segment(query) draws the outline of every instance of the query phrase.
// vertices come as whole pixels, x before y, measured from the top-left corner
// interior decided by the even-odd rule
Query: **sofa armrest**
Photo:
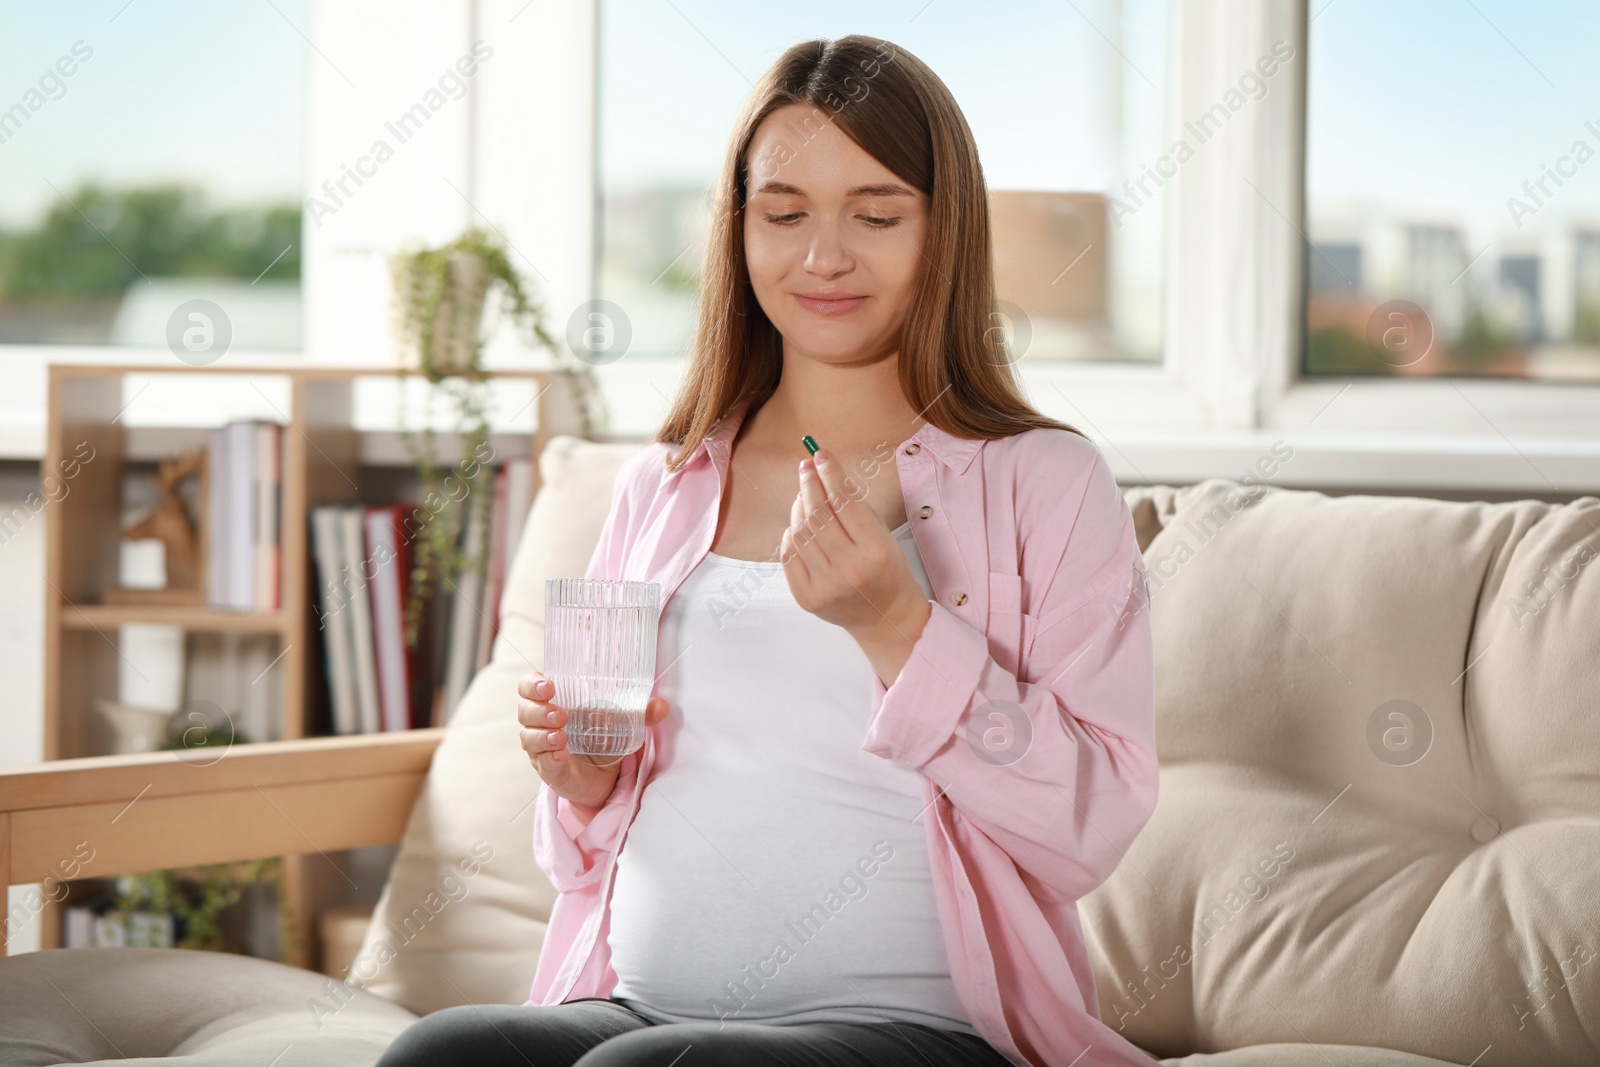
[[[248,744],[221,751],[196,750],[64,760],[0,770],[0,885],[50,882],[388,843],[400,840],[443,728],[388,733]],[[0,956],[5,954],[5,933],[0,931]]]

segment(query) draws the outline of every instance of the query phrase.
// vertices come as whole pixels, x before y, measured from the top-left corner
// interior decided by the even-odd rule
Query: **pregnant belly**
[[[894,796],[827,776],[742,773],[687,767],[660,775],[646,789],[618,860],[610,907],[609,947],[619,982],[613,994],[664,1020],[806,1021],[823,1018],[882,1022],[884,1016],[964,1029],[964,1016],[951,983],[920,819],[921,794]]]

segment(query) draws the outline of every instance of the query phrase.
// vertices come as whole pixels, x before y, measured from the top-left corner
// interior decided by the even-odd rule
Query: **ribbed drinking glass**
[[[640,748],[645,737],[644,712],[654,682],[661,588],[659,583],[601,579],[563,578],[546,581],[544,671],[556,688],[552,702],[568,711],[567,748],[572,754],[619,758]]]

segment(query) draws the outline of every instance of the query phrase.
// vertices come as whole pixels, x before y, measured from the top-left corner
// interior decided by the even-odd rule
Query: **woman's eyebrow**
[[[911,197],[915,195],[909,188],[897,183],[888,183],[854,187],[848,191],[847,197]],[[770,193],[786,195],[805,196],[804,191],[790,184],[774,180],[763,181],[757,189],[757,193]]]

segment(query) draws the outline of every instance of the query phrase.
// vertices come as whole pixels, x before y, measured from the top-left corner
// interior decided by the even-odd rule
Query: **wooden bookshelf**
[[[276,634],[291,628],[291,617],[285,612],[226,612],[191,606],[145,606],[94,604],[75,605],[66,605],[60,625],[68,629],[85,629],[96,630],[133,623],[145,623],[177,625],[189,630],[201,631]]]
[[[314,735],[314,710],[326,703],[326,687],[311,602],[315,585],[309,539],[309,514],[317,506],[350,500],[361,483],[362,436],[354,424],[354,393],[360,379],[395,381],[394,369],[223,365],[201,368],[175,363],[170,365],[55,364],[49,371],[47,444],[42,473],[58,472],[84,443],[94,448],[93,460],[79,465],[66,494],[46,507],[44,744],[46,760],[105,755],[97,750],[94,701],[118,696],[118,626],[134,623],[171,623],[192,634],[260,634],[277,642],[281,697],[276,712],[279,738],[289,740]],[[103,592],[118,581],[129,429],[122,421],[129,377],[167,376],[250,376],[288,386],[289,403],[280,420],[284,423],[279,529],[282,570],[281,611],[233,612],[202,606],[159,606],[104,603]],[[582,433],[564,377],[555,370],[486,371],[485,378],[531,383],[535,428],[518,454],[537,457],[553,433]],[[293,915],[300,948],[293,961],[304,967],[316,967],[315,921],[322,904],[319,886],[327,885],[326,860],[314,855],[284,857],[283,902]],[[41,914],[42,947],[60,946],[62,912],[52,905]],[[203,433],[211,424],[197,423],[192,428]]]

